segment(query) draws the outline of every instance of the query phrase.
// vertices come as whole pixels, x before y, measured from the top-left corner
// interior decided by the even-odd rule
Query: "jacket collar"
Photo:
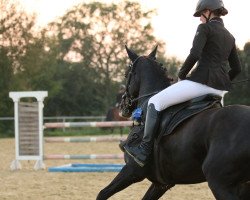
[[[215,17],[211,19],[210,18],[209,22],[214,22],[221,23],[224,27],[224,24],[222,18],[219,17]]]

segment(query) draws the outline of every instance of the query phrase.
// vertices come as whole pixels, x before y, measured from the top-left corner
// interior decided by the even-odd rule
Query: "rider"
[[[139,146],[135,147],[131,147],[125,144],[124,148],[129,155],[133,157],[136,162],[141,166],[144,166],[153,148],[154,136],[157,131],[160,119],[160,112],[170,106],[187,101],[200,96],[208,94],[213,94],[223,96],[231,87],[231,82],[241,71],[241,66],[236,49],[235,40],[231,33],[225,28],[221,17],[227,14],[228,12],[223,3],[222,0],[199,0],[194,15],[196,17],[200,17],[201,24],[198,27],[193,41],[193,45],[178,75],[180,81],[163,90],[149,99],[147,112],[143,139]],[[198,60],[196,67],[188,77],[187,75]],[[225,68],[228,61],[231,69],[227,72]]]

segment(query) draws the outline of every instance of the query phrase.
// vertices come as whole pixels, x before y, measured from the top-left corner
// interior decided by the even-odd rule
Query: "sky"
[[[166,43],[166,47],[165,52],[167,56],[174,56],[183,61],[189,53],[196,30],[200,22],[198,18],[192,17],[198,0],[136,0],[142,4],[143,9],[157,9],[157,15],[152,18],[152,24],[154,28],[154,33],[156,37],[162,40]],[[250,41],[250,11],[249,13],[250,4],[250,0],[224,0],[224,4],[230,13],[223,18],[226,28],[233,34],[236,39],[236,44],[241,50],[246,42]],[[64,15],[67,9],[70,9],[71,7],[80,3],[87,3],[93,0],[20,0],[24,7],[29,12],[35,12],[37,15],[37,24],[41,27],[45,26],[48,22],[52,21],[56,18]],[[110,2],[118,3],[123,0],[99,0],[99,2],[107,3]]]

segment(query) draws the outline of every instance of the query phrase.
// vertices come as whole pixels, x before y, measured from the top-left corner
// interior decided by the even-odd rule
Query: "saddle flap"
[[[213,107],[216,105],[219,107],[223,107],[222,106],[220,102],[222,97],[209,94],[199,97],[198,97],[186,102],[172,106],[166,109],[162,112],[162,119],[161,123],[158,137],[162,137],[162,136],[170,134],[177,126],[185,120],[196,114]]]

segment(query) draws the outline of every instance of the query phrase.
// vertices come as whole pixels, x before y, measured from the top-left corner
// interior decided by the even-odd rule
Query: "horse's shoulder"
[[[228,105],[222,108],[231,109],[250,109],[250,106],[238,104],[233,104],[235,105]]]

